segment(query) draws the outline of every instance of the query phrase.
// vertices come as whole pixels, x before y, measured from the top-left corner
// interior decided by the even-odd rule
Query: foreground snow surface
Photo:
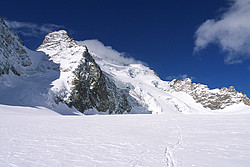
[[[250,166],[250,116],[247,112],[238,114],[184,114],[146,115],[94,115],[90,116],[80,115],[60,115],[52,111],[45,108],[36,108],[0,105],[0,167],[19,166],[84,166],[89,167],[93,166],[108,167],[150,166],[154,167],[179,166],[189,167],[194,166],[202,167],[210,166],[214,167],[229,166]]]

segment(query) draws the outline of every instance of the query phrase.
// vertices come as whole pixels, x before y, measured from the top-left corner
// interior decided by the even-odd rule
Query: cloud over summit
[[[213,19],[210,19],[206,21],[199,27],[195,33],[195,39],[196,37],[194,51],[198,52],[201,50],[206,48],[209,44],[214,43],[219,45],[222,50],[227,53],[227,55],[224,60],[226,64],[241,63],[245,59],[250,58],[250,0],[233,0],[233,5],[223,14],[221,18],[217,20]]]

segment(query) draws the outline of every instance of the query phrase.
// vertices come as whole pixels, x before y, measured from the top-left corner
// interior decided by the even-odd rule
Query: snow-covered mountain
[[[31,50],[25,47],[23,43],[19,37],[15,32],[10,30],[5,23],[1,17],[0,19],[0,76],[5,74],[9,74],[11,72],[16,75],[20,76],[22,74],[29,73],[33,71],[43,71],[47,69],[56,69],[57,66],[53,62],[49,61],[47,56],[44,53],[40,52],[39,53]]]
[[[95,109],[100,112],[115,113],[122,113],[131,111],[131,106],[128,101],[128,94],[125,90],[117,88],[115,84],[104,74],[99,66],[92,57],[89,53],[87,47],[78,45],[73,39],[69,38],[66,31],[62,30],[60,31],[51,33],[46,36],[43,44],[36,50],[43,51],[50,56],[53,61],[60,64],[60,78],[54,81],[52,91],[55,93],[57,102],[62,102],[66,103],[69,107],[73,106],[81,112],[83,112],[89,109]]]
[[[183,112],[183,113],[198,112],[209,112],[213,110],[217,111],[222,109],[227,110],[232,106],[236,105],[247,108],[250,104],[250,100],[246,96],[236,91],[233,87],[211,90],[205,85],[192,83],[191,79],[185,79],[181,81],[174,80],[169,82],[161,80],[159,76],[152,70],[139,61],[125,57],[120,53],[96,40],[75,41],[69,37],[66,31],[62,30],[47,34],[42,44],[38,47],[37,51],[31,51],[25,47],[18,36],[12,30],[11,32],[1,18],[0,31],[1,29],[0,58],[1,85],[0,89],[6,92],[15,89],[22,90],[25,84],[33,87],[33,90],[24,91],[20,91],[20,94],[15,93],[18,102],[21,99],[26,99],[30,96],[35,97],[38,93],[40,98],[33,104],[29,101],[29,105],[41,105],[56,110],[60,105],[64,109],[76,111],[75,109],[85,114],[102,113],[151,113],[155,114]],[[24,84],[14,84],[13,80],[18,81]],[[12,72],[15,76],[14,79],[8,79],[12,76]],[[47,81],[41,85],[39,80]],[[56,71],[59,63],[60,71]],[[23,100],[22,104],[27,101]]]
[[[61,76],[59,80],[54,81],[54,90],[65,96],[64,101],[68,104],[69,99],[73,97],[72,94],[76,76],[73,75],[79,66],[79,64],[84,64],[83,59],[87,59],[83,54],[87,55],[95,60],[92,64],[96,64],[110,82],[114,84],[119,90],[123,90],[129,100],[125,100],[127,105],[132,107],[132,113],[141,112],[163,113],[170,109],[182,112],[189,112],[194,108],[199,111],[200,109],[199,103],[202,107],[214,110],[218,109],[222,109],[230,105],[242,103],[249,106],[249,99],[241,93],[236,92],[234,88],[230,87],[229,89],[226,88],[211,90],[205,85],[192,83],[191,79],[185,79],[182,81],[178,81],[174,80],[170,82],[161,80],[155,72],[142,64],[142,63],[129,58],[125,58],[119,53],[110,47],[106,47],[100,42],[96,40],[76,41],[69,37],[67,33],[63,30],[55,32],[53,32],[47,35],[42,45],[37,50],[42,51],[49,55],[54,62],[61,64]],[[89,71],[83,75],[88,75],[91,73],[86,67],[83,71]],[[88,89],[91,90],[91,83]],[[64,84],[67,88],[62,88]],[[198,108],[191,104],[199,106]],[[85,67],[89,63],[85,63]]]
[[[33,51],[25,47],[23,43],[16,33],[8,28],[3,19],[0,18],[0,103],[8,105],[33,106],[43,106],[48,107],[47,103],[49,103],[50,93],[50,83],[54,80],[59,77],[59,65],[49,60],[49,57],[45,53],[41,52]]]

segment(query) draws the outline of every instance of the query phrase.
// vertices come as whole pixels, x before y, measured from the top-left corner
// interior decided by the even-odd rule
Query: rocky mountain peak
[[[63,50],[69,48],[74,48],[78,47],[77,43],[71,38],[69,37],[67,32],[64,30],[60,30],[58,31],[52,32],[46,35],[43,42],[37,49],[38,50],[42,50],[40,49],[46,48],[48,50]]]
[[[190,78],[186,78],[182,80],[173,79],[175,80],[170,81],[170,83],[169,83],[171,87],[173,87],[175,91],[183,91],[189,93],[191,93],[192,90],[194,90],[194,86],[192,80]]]
[[[230,86],[228,90],[228,91],[233,93],[237,93],[237,92],[233,86]]]
[[[55,63],[59,63],[61,67],[61,68],[66,69],[67,67],[71,68],[76,68],[80,59],[81,59],[82,55],[88,49],[84,46],[80,46],[73,40],[74,39],[69,37],[67,32],[64,30],[60,30],[47,34],[45,37],[43,42],[37,49],[37,51],[42,51],[49,55],[49,56]],[[76,65],[73,67],[68,64],[74,65],[72,64]]]
[[[70,38],[65,30],[61,30],[47,34],[41,46],[36,50],[45,52],[53,61],[60,64],[60,78],[54,81],[53,84],[52,90],[56,97],[56,102],[62,102],[66,104],[71,107],[74,107],[81,112],[84,112],[89,109],[95,109],[100,112],[119,113],[130,112],[131,108],[127,98],[128,94],[125,95],[125,91],[118,89],[114,83],[103,73],[101,69],[92,56],[88,51],[87,47],[78,45],[72,38]]]
[[[220,89],[209,89],[207,85],[193,83],[191,79],[187,78],[188,79],[179,80],[173,79],[170,83],[171,88],[175,91],[180,92],[180,91],[185,92],[192,96],[196,102],[201,103],[205,108],[209,108],[213,110],[218,109],[224,109],[224,108],[233,104],[243,103],[247,105],[250,105],[250,99],[245,95],[240,92],[237,92],[233,86],[231,86],[228,88],[224,87]]]

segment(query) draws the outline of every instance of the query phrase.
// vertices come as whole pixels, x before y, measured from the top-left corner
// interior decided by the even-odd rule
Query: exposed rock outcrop
[[[43,51],[49,55],[53,61],[60,64],[61,77],[56,81],[54,83],[54,88],[52,88],[57,97],[56,101],[66,103],[69,107],[74,107],[78,110],[83,113],[89,109],[95,109],[100,112],[108,112],[109,114],[116,113],[120,114],[126,112],[130,112],[132,107],[129,103],[128,97],[129,95],[127,90],[117,88],[115,84],[103,73],[101,69],[90,54],[86,46],[79,46],[73,39],[69,37],[66,31],[62,30],[51,33],[46,36],[42,45],[37,50]]]
[[[112,82],[103,73],[99,66],[95,62],[91,55],[90,55],[87,50],[83,53],[83,57],[78,66],[73,72],[75,77],[73,81],[73,88],[71,92],[70,100],[71,100],[70,104],[80,111],[83,112],[88,109],[96,108],[99,112],[108,112],[109,114],[114,113],[118,113],[120,114],[126,112],[130,112],[131,108],[129,104],[125,94],[123,94],[121,90],[117,89],[116,85]]]
[[[216,89],[210,90],[207,85],[193,83],[191,79],[187,78],[182,80],[177,80],[175,79],[170,82],[170,85],[175,91],[180,92],[178,91],[183,91],[191,95],[197,103],[201,103],[205,108],[209,108],[213,110],[218,109],[224,109],[224,108],[233,104],[243,103],[247,105],[250,105],[250,100],[246,95],[236,91],[234,87],[232,85],[228,88],[225,87],[220,89]]]

